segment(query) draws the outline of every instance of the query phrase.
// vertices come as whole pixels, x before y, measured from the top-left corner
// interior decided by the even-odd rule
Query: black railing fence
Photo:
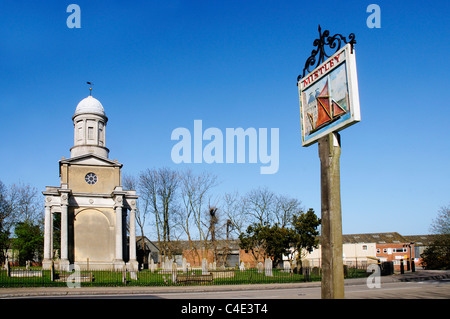
[[[200,269],[194,269],[171,271],[160,269],[154,271],[146,270],[137,271],[121,270],[117,271],[105,270],[85,270],[75,269],[74,271],[42,270],[42,268],[32,267],[28,269],[20,268],[0,269],[0,287],[35,287],[64,286],[73,287],[96,286],[173,286],[196,285],[222,285],[247,284],[290,283],[321,280],[321,269],[317,267],[300,269],[296,271],[286,270],[274,268],[270,271],[258,270],[253,268],[245,270],[234,269],[212,270],[205,272]],[[346,267],[344,271],[346,278],[368,277],[373,272],[367,272],[366,267],[350,268]]]

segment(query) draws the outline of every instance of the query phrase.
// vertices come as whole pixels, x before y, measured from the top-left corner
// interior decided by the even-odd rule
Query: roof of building
[[[101,103],[95,98],[91,96],[88,96],[79,102],[76,108],[75,115],[83,114],[88,113],[98,114],[104,116],[105,116],[104,108],[103,107]]]
[[[194,240],[190,242],[182,240],[175,241],[171,241],[167,243],[171,250],[177,252],[182,252],[183,250],[187,250],[192,249],[192,245],[196,247],[197,249],[201,249],[204,245],[204,241]],[[239,240],[233,239],[228,241],[228,249],[233,250],[239,250]],[[155,247],[159,249],[160,242],[156,241],[151,241],[146,237],[144,235],[145,244],[147,250],[149,243]],[[225,248],[227,244],[227,240],[216,240],[216,246],[219,251]],[[141,242],[142,236],[136,236],[136,241]],[[208,246],[211,250],[213,247],[212,243],[208,240]]]
[[[354,234],[343,234],[343,244],[367,243],[384,244],[397,244],[414,243],[419,246],[427,246],[434,240],[437,235],[413,235],[403,236],[396,232],[388,232],[384,233],[376,233]],[[203,242],[195,240],[190,243],[189,241],[171,241],[169,244],[171,249],[181,253],[182,251],[191,249],[191,245],[195,245],[198,249],[203,247]],[[232,250],[239,250],[239,239],[233,239],[228,241],[228,247]],[[227,240],[216,240],[216,246],[218,250],[222,250],[227,244]],[[159,242],[155,241],[153,242],[144,237],[146,242],[149,242],[156,247],[159,247]],[[212,244],[208,241],[209,248],[212,249]],[[141,236],[137,236],[136,238],[139,243]],[[320,236],[318,236],[319,241],[320,243]]]
[[[142,245],[142,238],[144,238],[144,243],[146,252],[147,251],[159,251],[159,249],[155,243],[151,241],[145,236],[136,236],[136,241],[138,249],[141,249]]]
[[[413,242],[417,245],[423,246],[427,246],[431,244],[434,240],[436,240],[439,235],[406,235],[405,238],[409,242]]]
[[[343,234],[343,244],[354,243],[374,243],[379,244],[414,243],[417,245],[428,245],[434,240],[436,235],[402,235],[397,232],[388,232],[384,233],[374,233],[352,234]],[[320,236],[319,239],[320,242]]]
[[[343,243],[375,243],[379,244],[390,243],[404,243],[408,241],[405,238],[397,232],[389,232],[385,233],[375,233],[353,234],[349,234],[343,235]]]

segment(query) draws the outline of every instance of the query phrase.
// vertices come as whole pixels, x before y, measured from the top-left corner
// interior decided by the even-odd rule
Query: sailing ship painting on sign
[[[322,137],[333,131],[338,131],[355,123],[360,120],[359,101],[356,74],[356,67],[354,63],[354,53],[350,53],[349,46],[347,45],[298,82],[300,98],[300,106],[302,133],[302,146],[308,146],[312,144]]]
[[[346,72],[342,64],[339,68],[317,84],[310,88],[305,95],[309,97],[306,108],[310,111],[306,113],[308,118],[307,129],[309,134],[313,133],[341,118],[343,115],[348,114],[348,94],[346,76],[341,74]],[[334,74],[339,71],[339,75]]]

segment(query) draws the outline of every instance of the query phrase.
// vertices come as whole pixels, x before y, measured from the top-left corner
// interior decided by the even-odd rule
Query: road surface
[[[256,288],[249,290],[223,291],[203,291],[181,292],[163,292],[136,294],[137,293],[126,293],[102,294],[98,292],[91,295],[89,294],[77,295],[35,296],[31,298],[66,298],[113,299],[182,299],[186,300],[203,299],[311,299],[321,299],[321,294],[320,287],[318,287],[261,289]],[[382,283],[380,288],[368,288],[366,284],[345,285],[345,298],[354,299],[450,299],[450,280],[440,280],[438,281],[408,282],[400,282]]]

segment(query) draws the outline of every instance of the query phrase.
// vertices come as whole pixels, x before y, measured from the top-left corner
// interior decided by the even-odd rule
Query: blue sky
[[[345,36],[352,32],[356,34],[356,56],[362,121],[341,132],[341,196],[344,233],[386,232],[397,231],[404,235],[426,234],[440,207],[449,205],[450,155],[448,91],[449,13],[449,1],[263,1],[47,1],[33,2],[3,0],[0,4],[0,108],[1,112],[0,179],[6,184],[18,182],[30,183],[41,191],[48,185],[58,185],[58,162],[62,156],[69,157],[73,139],[72,116],[78,102],[89,94],[86,81],[95,82],[93,96],[101,101],[109,118],[106,130],[106,145],[110,150],[110,157],[124,163],[124,173],[135,174],[144,169],[156,167],[191,168],[195,171],[209,171],[217,175],[221,183],[214,191],[218,194],[237,191],[242,194],[257,186],[265,186],[277,193],[299,198],[304,206],[320,212],[320,165],[316,143],[305,149],[301,145],[298,94],[296,80],[313,48],[312,42],[318,35],[317,26]],[[195,119],[202,119],[203,128],[216,127],[225,132],[225,128],[279,128],[280,164],[278,172],[272,175],[260,175],[260,164],[174,164],[171,159],[171,132],[179,126],[192,130]],[[81,7],[81,29],[68,29],[66,7],[73,2]],[[367,28],[367,5],[377,3],[381,10],[381,29]]]

